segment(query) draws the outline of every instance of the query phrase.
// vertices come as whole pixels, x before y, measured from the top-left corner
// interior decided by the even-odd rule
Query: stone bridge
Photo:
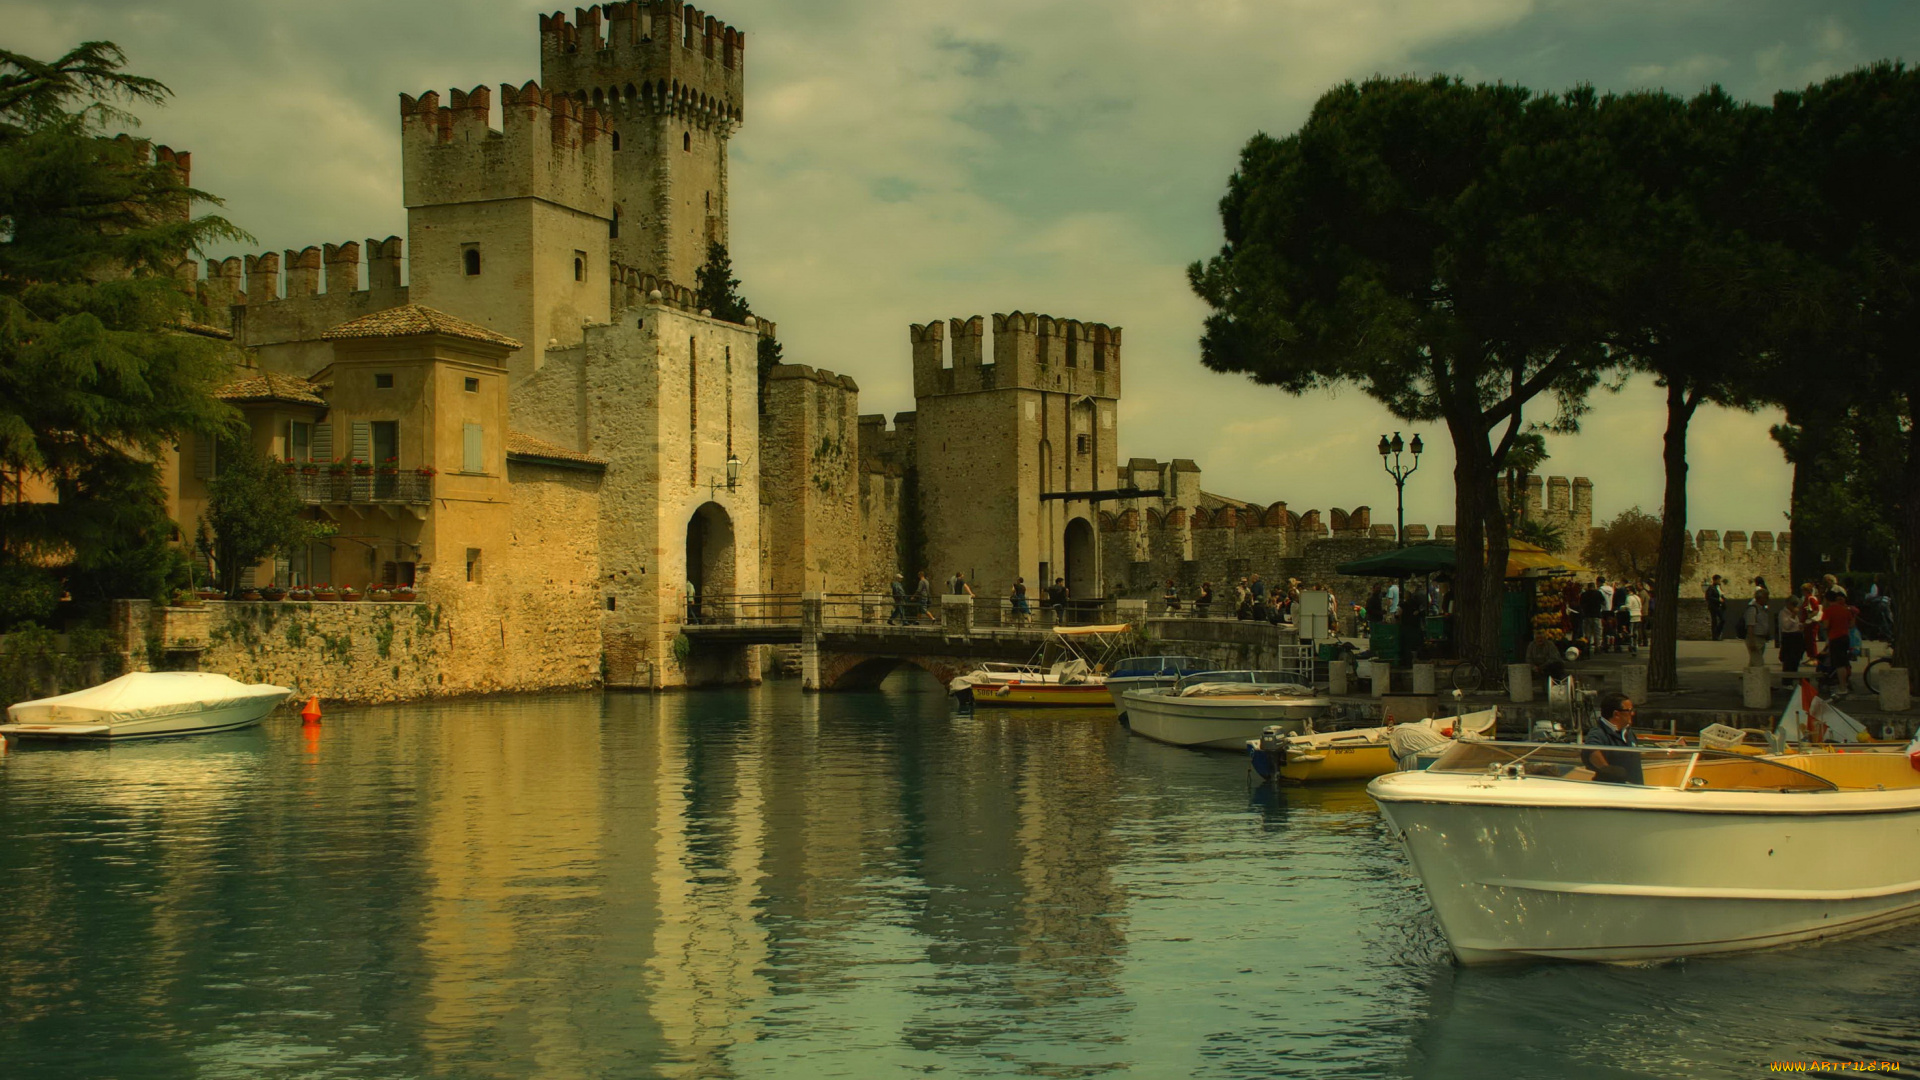
[[[974,625],[972,597],[946,596],[940,601],[939,620],[902,625],[885,622],[886,605],[836,604],[831,598],[809,595],[784,598],[774,607],[786,613],[786,619],[692,625],[682,628],[698,653],[757,644],[799,644],[803,688],[818,691],[870,689],[903,664],[917,665],[944,684],[988,661],[1023,662],[1034,658],[1053,634],[1045,627],[991,627]],[[1117,620],[1148,628],[1149,635],[1164,651],[1195,655],[1220,668],[1275,667],[1279,646],[1293,642],[1292,630],[1233,620],[1147,619],[1144,601],[1122,601],[1116,607]]]

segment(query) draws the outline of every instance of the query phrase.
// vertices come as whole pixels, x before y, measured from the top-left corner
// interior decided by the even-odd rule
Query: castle
[[[257,447],[284,464],[328,536],[251,573],[258,582],[414,585],[442,616],[451,648],[423,693],[593,685],[658,688],[759,677],[756,649],[674,650],[683,622],[731,616],[746,596],[884,592],[895,574],[964,575],[979,598],[1002,598],[1022,578],[1034,599],[1057,577],[1079,598],[1226,582],[1251,573],[1334,582],[1332,566],[1393,541],[1366,509],[1296,512],[1207,493],[1195,463],[1120,457],[1121,328],[1022,312],[931,321],[907,332],[917,409],[894,416],[862,415],[853,379],[799,363],[759,371],[758,350],[772,323],[714,318],[690,287],[712,244],[728,242],[728,142],[744,122],[746,35],[687,4],[628,0],[540,18],[541,81],[398,98],[407,236],[342,242],[182,267],[216,324],[195,331],[231,338],[241,365],[221,395],[245,412]],[[186,532],[201,515],[218,464],[212,443],[189,440],[169,466],[170,511]],[[1529,489],[1539,513],[1583,537],[1592,524],[1590,485],[1554,478]]]

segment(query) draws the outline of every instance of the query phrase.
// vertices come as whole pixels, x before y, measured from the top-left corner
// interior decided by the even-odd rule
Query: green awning
[[[1455,548],[1450,544],[1427,542],[1385,552],[1336,566],[1336,572],[1343,575],[1359,577],[1389,577],[1396,578],[1450,571],[1455,567]]]

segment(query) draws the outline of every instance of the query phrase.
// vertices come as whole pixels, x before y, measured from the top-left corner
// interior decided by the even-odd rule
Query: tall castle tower
[[[411,269],[409,299],[510,336],[526,345],[509,359],[510,376],[518,383],[540,367],[549,343],[564,347],[580,343],[584,323],[606,323],[610,315],[609,247],[612,216],[612,131],[607,119],[595,109],[530,82],[521,87],[501,86],[502,130],[489,128],[490,90],[452,91],[445,106],[436,91],[416,99],[401,94],[404,203],[407,207]]]
[[[928,542],[929,577],[939,583],[958,571],[969,575],[979,597],[1005,597],[1017,576],[1024,576],[1035,605],[1053,577],[1064,577],[1076,598],[1106,594],[1097,538],[1096,506],[1086,500],[1042,499],[1042,495],[1116,488],[1119,466],[1116,406],[1120,395],[1121,328],[1017,312],[992,315],[993,338],[990,358],[984,351],[983,321],[979,316],[911,326],[916,402],[916,463],[919,503]]]
[[[602,111],[611,121],[614,175],[610,226],[612,259],[620,264],[690,287],[712,241],[727,243],[727,154],[729,137],[743,119],[744,34],[692,7],[663,0],[624,0],[577,10],[571,22],[561,12],[540,18],[542,79],[546,89]]]

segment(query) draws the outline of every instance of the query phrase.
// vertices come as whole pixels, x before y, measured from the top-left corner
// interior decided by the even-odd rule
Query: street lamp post
[[[1396,547],[1404,547],[1404,486],[1407,478],[1417,470],[1423,447],[1420,436],[1416,434],[1409,445],[1403,442],[1400,433],[1396,430],[1390,439],[1385,434],[1381,437],[1378,447],[1385,471],[1394,479],[1396,486]],[[1413,460],[1411,466],[1402,466],[1401,455],[1404,450],[1410,450]]]

